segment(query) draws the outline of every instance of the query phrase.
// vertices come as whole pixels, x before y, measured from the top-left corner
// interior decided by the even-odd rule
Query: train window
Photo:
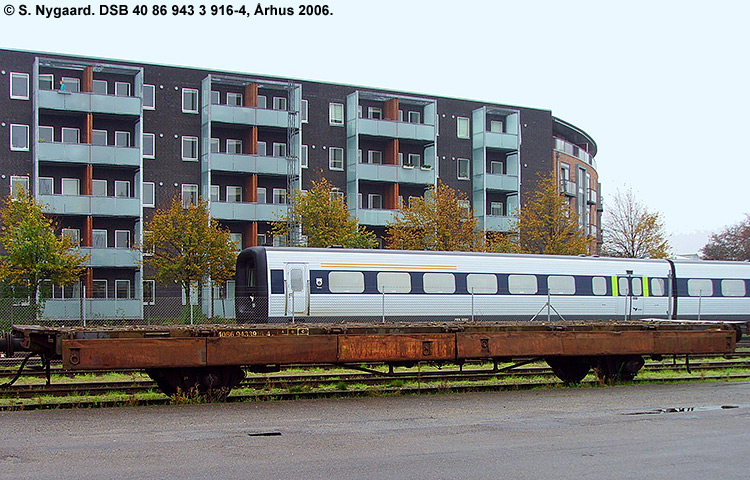
[[[689,279],[687,283],[688,287],[688,295],[694,297],[709,297],[713,295],[713,287],[711,279]]]
[[[467,289],[469,293],[478,294],[496,294],[498,289],[496,276],[491,274],[469,274],[467,277]]]
[[[294,268],[290,270],[290,290],[294,292],[302,292],[304,289],[304,278],[303,274],[304,274],[303,270],[299,268]]]
[[[665,296],[665,280],[661,278],[652,278],[650,281],[650,292],[652,296]]]
[[[455,279],[452,273],[425,273],[423,277],[423,287],[425,293],[444,293],[451,294],[455,292]]]
[[[595,295],[607,295],[607,279],[604,277],[592,277],[592,293]]]
[[[629,282],[629,278],[627,277],[621,277],[619,278],[618,279],[618,284],[619,296],[628,296],[630,293]]]
[[[746,291],[745,284],[744,280],[738,279],[725,279],[721,281],[721,292],[723,296],[728,297],[742,297],[746,295]]]
[[[635,296],[641,296],[643,292],[643,282],[642,278],[638,277],[636,277],[632,279],[632,295]]]
[[[536,294],[538,290],[536,276],[532,275],[525,275],[511,274],[508,278],[508,286],[510,294]]]
[[[575,294],[575,278],[572,276],[558,276],[552,275],[548,277],[547,283],[549,294],[554,295],[571,295]]]
[[[364,293],[364,275],[360,272],[334,271],[335,272],[330,272],[328,277],[329,289],[331,293]]]
[[[410,293],[411,289],[411,277],[409,273],[405,272],[381,272],[377,274],[377,288],[380,293]]]

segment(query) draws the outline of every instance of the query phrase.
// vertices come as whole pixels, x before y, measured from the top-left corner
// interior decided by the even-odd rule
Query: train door
[[[308,266],[304,263],[287,263],[285,266],[285,283],[286,305],[286,315],[309,315],[309,295]]]
[[[614,277],[613,294],[619,298],[617,306],[617,311],[618,317],[627,320],[646,317],[643,287],[643,277],[637,276],[630,273],[624,276]]]

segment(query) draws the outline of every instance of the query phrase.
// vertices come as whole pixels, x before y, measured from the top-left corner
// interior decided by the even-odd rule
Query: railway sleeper
[[[171,368],[156,368],[146,369],[146,373],[153,379],[163,393],[169,396],[174,396],[178,395],[193,398],[203,397],[210,401],[224,401],[232,388],[236,387],[245,377],[244,370],[238,366],[224,366],[220,367],[193,367]]]
[[[592,368],[600,381],[610,384],[620,381],[632,381],[645,362],[641,355],[608,355],[606,356],[552,356],[544,358],[555,375],[564,382],[573,384],[580,383],[586,376]]]

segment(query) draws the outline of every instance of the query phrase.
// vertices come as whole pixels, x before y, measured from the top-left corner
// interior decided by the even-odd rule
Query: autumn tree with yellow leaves
[[[635,198],[632,190],[628,189],[625,193],[618,192],[608,204],[603,224],[603,253],[608,256],[631,258],[665,258],[669,256],[671,250],[663,222],[658,212],[651,212]]]

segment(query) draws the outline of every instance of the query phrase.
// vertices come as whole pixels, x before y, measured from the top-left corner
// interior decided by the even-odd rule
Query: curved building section
[[[567,198],[569,203],[578,216],[579,224],[584,231],[593,238],[592,253],[599,253],[601,242],[601,214],[603,210],[601,200],[601,187],[596,169],[595,157],[597,153],[597,145],[593,138],[581,129],[558,118],[554,118],[553,133],[553,164],[560,186],[560,192]]]

